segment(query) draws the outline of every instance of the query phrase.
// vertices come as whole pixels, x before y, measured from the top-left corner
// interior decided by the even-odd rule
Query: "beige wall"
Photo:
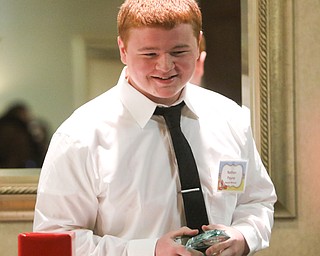
[[[269,255],[294,256],[303,255],[314,256],[319,255],[320,231],[320,219],[319,214],[320,204],[318,184],[320,184],[320,90],[320,74],[319,70],[320,64],[320,1],[316,0],[295,0],[295,55],[296,117],[295,123],[296,135],[297,196],[298,212],[297,218],[290,220],[276,220],[273,232],[270,248],[259,253],[260,256]],[[17,223],[0,223],[0,255],[11,256],[17,255],[17,248],[16,240],[18,233],[22,232],[31,231],[32,224],[28,222],[21,222]],[[0,0],[0,4],[4,1]]]
[[[4,222],[0,222],[0,255],[3,256],[16,256],[18,255],[17,244],[17,238],[19,233],[32,231],[32,223],[30,222],[10,222],[6,223]]]
[[[296,138],[296,162],[297,200],[298,214],[296,219],[290,220],[276,220],[273,232],[270,248],[258,254],[260,256],[269,255],[294,256],[303,255],[314,256],[319,255],[320,233],[320,197],[319,195],[320,173],[320,74],[319,70],[320,66],[320,1],[316,0],[295,0],[294,12],[295,20],[295,74],[296,118],[295,122]]]
[[[18,99],[27,102],[36,116],[46,120],[49,124],[51,129],[55,130],[72,112],[78,105],[76,101],[80,91],[78,87],[85,74],[75,79],[75,67],[79,64],[74,61],[75,56],[73,50],[75,38],[84,38],[107,37],[113,39],[116,46],[116,15],[122,0],[107,1],[103,0],[84,1],[74,0],[56,0],[52,1],[46,0],[0,0],[0,115],[11,102]]]

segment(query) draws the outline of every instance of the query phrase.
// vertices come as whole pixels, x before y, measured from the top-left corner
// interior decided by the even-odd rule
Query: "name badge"
[[[246,175],[247,171],[247,165],[248,161],[246,160],[238,160],[234,161],[220,161],[218,179],[218,191],[239,192],[244,192],[245,188]]]

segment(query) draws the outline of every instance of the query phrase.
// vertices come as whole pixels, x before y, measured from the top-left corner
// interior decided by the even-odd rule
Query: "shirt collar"
[[[141,128],[143,128],[151,118],[157,106],[164,106],[154,102],[141,93],[128,83],[126,79],[126,66],[122,71],[118,83],[120,87],[120,97],[123,104],[134,118]],[[187,96],[188,95],[187,91],[187,85],[183,90],[180,97],[172,106],[180,103],[185,100],[186,105],[191,112],[191,117],[198,118],[194,111],[191,103]]]

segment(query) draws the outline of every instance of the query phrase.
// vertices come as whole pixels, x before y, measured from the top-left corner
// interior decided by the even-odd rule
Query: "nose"
[[[173,69],[175,65],[173,58],[170,54],[163,54],[159,56],[156,63],[156,69],[163,72],[167,72]]]

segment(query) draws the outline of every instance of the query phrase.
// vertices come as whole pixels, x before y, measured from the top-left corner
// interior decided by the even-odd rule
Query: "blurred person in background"
[[[20,102],[15,102],[9,106],[3,115],[0,119],[0,168],[37,168],[41,167],[48,147],[48,130],[46,124],[43,122],[34,118],[29,107],[26,103],[19,101]]]

